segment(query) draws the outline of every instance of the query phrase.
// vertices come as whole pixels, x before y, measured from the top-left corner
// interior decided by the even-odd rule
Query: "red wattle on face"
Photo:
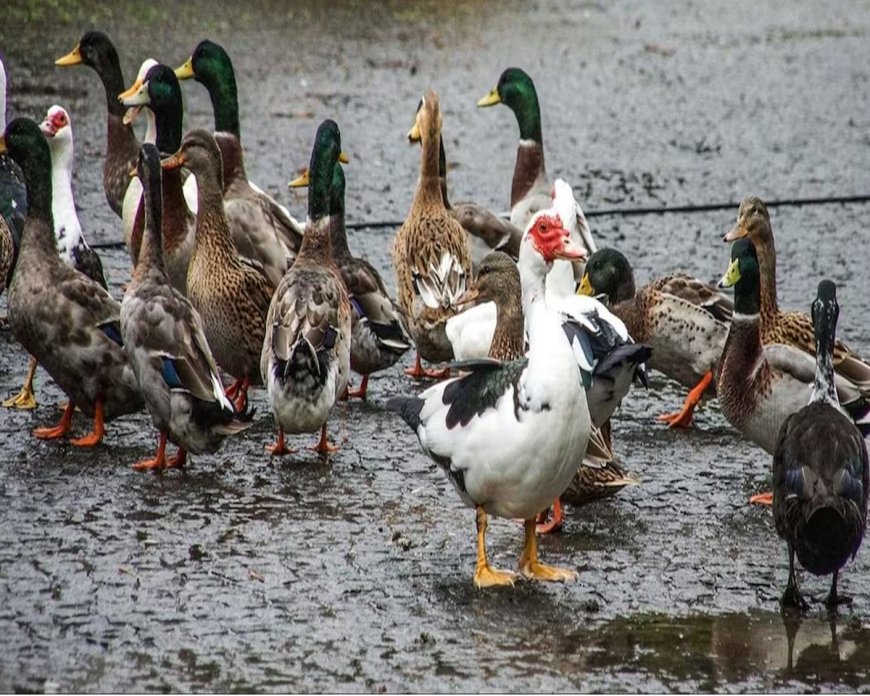
[[[566,238],[569,238],[569,232],[563,228],[561,218],[557,215],[538,217],[529,233],[534,243],[536,248],[547,262],[553,262],[557,257],[557,252],[563,248]]]

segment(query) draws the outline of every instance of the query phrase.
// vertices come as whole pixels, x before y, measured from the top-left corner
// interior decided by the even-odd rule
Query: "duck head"
[[[635,293],[635,282],[631,266],[627,258],[618,249],[606,248],[597,251],[589,257],[578,290],[578,294],[590,296],[606,295],[609,304],[616,304],[631,299]]]
[[[585,250],[572,240],[559,215],[553,208],[544,211],[540,211],[533,216],[528,225],[521,244],[521,249],[524,247],[532,249],[540,256],[547,265],[558,259],[574,261],[584,261],[587,257]]]
[[[722,237],[724,242],[729,242],[745,238],[749,238],[756,242],[770,236],[771,232],[769,212],[760,198],[751,195],[742,201],[739,207],[736,226]]]
[[[521,287],[519,271],[516,264],[507,253],[495,251],[486,255],[478,267],[476,277],[464,294],[459,298],[458,303],[463,304],[474,302],[479,303],[494,301],[497,306],[503,306],[513,299],[516,305],[520,307]]]
[[[197,177],[197,181],[211,181],[215,182],[219,191],[223,190],[221,152],[212,134],[202,129],[197,129],[190,132],[184,137],[180,149],[172,155],[161,162],[162,169],[167,170],[175,169],[185,166]]]
[[[747,316],[758,315],[760,307],[759,266],[755,246],[750,238],[742,238],[733,243],[731,251],[731,261],[727,270],[717,285],[721,288],[734,287],[735,295],[735,314]]]

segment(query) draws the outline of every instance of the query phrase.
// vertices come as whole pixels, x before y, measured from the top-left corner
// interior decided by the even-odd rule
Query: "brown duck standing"
[[[445,321],[459,311],[458,298],[464,293],[471,271],[471,255],[466,233],[445,207],[439,179],[439,147],[442,124],[437,94],[430,90],[425,93],[409,138],[413,141],[419,134],[422,144],[420,178],[411,209],[394,242],[392,256],[397,276],[398,292],[397,300],[417,349],[417,358],[414,368],[405,371],[409,376],[438,378],[446,376],[448,371],[423,370],[420,358],[435,362],[450,361],[454,353],[445,331]]]

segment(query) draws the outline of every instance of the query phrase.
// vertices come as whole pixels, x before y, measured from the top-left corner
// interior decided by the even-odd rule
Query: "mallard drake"
[[[516,262],[522,235],[522,230],[481,205],[468,201],[451,203],[448,196],[446,155],[442,135],[439,139],[439,179],[444,206],[468,233],[473,265],[475,268],[490,251],[499,250],[505,252]],[[413,127],[408,136],[410,142],[421,142],[419,131]],[[419,112],[423,100],[418,103],[417,111]]]
[[[237,399],[236,406],[241,412],[246,408],[248,386],[262,384],[259,372],[259,363],[265,334],[266,316],[275,287],[262,267],[251,265],[240,258],[231,236],[223,205],[221,157],[217,144],[211,134],[203,130],[194,130],[186,135],[178,152],[163,162],[164,172],[186,166],[196,178],[198,193],[195,242],[187,273],[187,295],[202,320],[206,338],[218,365],[237,380],[228,392]]]
[[[477,510],[477,561],[474,576],[475,586],[514,585],[516,575],[489,567],[485,544],[487,515],[525,519],[525,543],[519,566],[524,576],[538,580],[571,580],[577,577],[574,571],[546,566],[537,561],[536,516],[568,486],[587,448],[591,423],[577,363],[558,316],[547,308],[544,298],[544,278],[555,258],[580,258],[583,253],[572,241],[554,211],[544,211],[534,216],[521,245],[519,263],[523,307],[530,344],[528,357],[506,362],[490,359],[462,364],[469,374],[434,385],[416,397],[396,397],[387,406],[400,414],[416,434],[425,453],[444,469],[465,503]]]
[[[784,605],[806,607],[797,585],[794,564],[795,554],[805,569],[816,575],[834,574],[826,602],[830,608],[844,600],[837,592],[838,574],[848,559],[855,556],[865,534],[870,478],[870,464],[864,439],[852,420],[840,407],[836,390],[833,364],[836,326],[839,312],[834,282],[823,280],[819,285],[816,299],[812,306],[815,340],[816,369],[810,403],[787,418],[780,429],[773,457],[773,510],[777,533],[788,543],[789,561],[789,578],[782,600]]]
[[[678,413],[662,415],[658,418],[673,427],[688,427],[691,423],[693,411],[702,398],[715,396],[714,372],[726,341],[731,307],[730,300],[705,284],[682,274],[662,277],[637,290],[631,265],[623,254],[616,249],[601,249],[589,258],[579,288],[581,294],[607,297],[610,309],[624,322],[630,335],[638,342],[648,345],[653,351],[646,367],[657,370],[691,390]]]
[[[722,412],[726,419],[746,437],[770,453],[774,451],[780,429],[786,418],[807,404],[812,394],[815,375],[815,360],[801,350],[785,344],[763,344],[761,339],[760,300],[760,275],[758,258],[752,240],[740,239],[732,245],[730,266],[720,282],[721,287],[735,287],[734,312],[724,348],[718,365],[716,390]],[[870,424],[865,420],[870,410],[870,405],[855,385],[837,374],[834,383],[839,401],[866,435],[870,430]]]
[[[103,169],[103,183],[107,201],[112,210],[121,217],[125,194],[130,184],[130,170],[135,167],[139,144],[131,124],[124,122],[125,109],[118,101],[117,96],[125,88],[117,52],[111,41],[104,33],[97,31],[87,31],[71,52],[55,61],[58,66],[86,65],[96,72],[104,87],[107,105],[106,153]]]
[[[642,369],[642,364],[649,354],[648,347],[633,345],[621,322],[596,301],[589,298],[577,298],[581,303],[588,299],[591,306],[581,308],[578,318],[559,312],[560,320],[578,358],[584,384],[587,388],[587,401],[593,426],[590,446],[574,478],[562,498],[578,506],[613,495],[624,486],[637,483],[637,479],[628,475],[616,461],[601,430],[627,392],[635,374]],[[521,358],[525,355],[525,337],[519,271],[510,257],[502,252],[492,252],[480,263],[477,276],[462,299],[493,302],[497,310],[497,321],[487,357],[504,362]],[[561,503],[557,497],[549,522],[545,518],[538,527],[538,533],[548,533],[562,527]]]
[[[326,431],[328,417],[336,401],[347,388],[350,367],[351,305],[340,273],[333,259],[329,217],[330,189],[335,167],[342,155],[340,133],[336,122],[326,119],[318,128],[309,165],[310,184],[307,221],[302,245],[293,265],[287,272],[275,292],[269,308],[260,365],[278,427],[277,442],[266,449],[273,455],[288,454],[284,434],[321,431],[320,441],[314,449],[323,454],[336,450],[328,443]]]
[[[739,207],[736,227],[724,235],[723,242],[744,238],[752,239],[758,255],[761,278],[761,307],[760,312],[762,341],[765,345],[777,343],[792,346],[814,356],[814,338],[812,321],[806,313],[794,311],[782,311],[777,304],[776,252],[769,214],[765,205],[759,198],[752,196],[744,199]],[[838,340],[834,349],[834,367],[836,372],[856,385],[864,397],[870,398],[870,365],[849,347]]]
[[[417,349],[415,367],[405,372],[414,377],[442,377],[447,373],[421,369],[421,357],[429,361],[449,361],[455,356],[445,331],[445,321],[460,310],[457,300],[465,291],[471,272],[471,255],[467,237],[461,225],[449,214],[444,205],[438,175],[439,144],[442,124],[437,94],[430,90],[425,93],[409,138],[413,139],[418,132],[422,143],[420,178],[410,212],[394,240],[392,255],[398,286],[397,300]]]
[[[130,88],[117,96],[123,104],[134,108],[124,117],[128,121],[136,116],[143,106],[147,106],[154,125],[156,147],[166,156],[176,153],[181,146],[183,105],[179,83],[171,69],[150,59],[144,63],[136,80]],[[187,271],[195,237],[196,194],[194,177],[188,177],[185,182],[181,169],[167,171],[163,177],[163,222],[162,239],[165,265],[173,286],[182,293],[186,292]],[[129,187],[124,204],[124,235],[134,266],[137,262],[143,227],[142,200],[142,185],[135,178]],[[193,202],[187,201],[192,194]]]
[[[83,235],[76,211],[72,188],[72,174],[74,159],[72,128],[68,113],[59,105],[50,107],[40,127],[48,142],[52,161],[52,212],[57,249],[62,259],[72,267],[84,274],[103,288],[108,290],[100,257],[87,243]],[[21,409],[35,408],[37,404],[33,384],[38,364],[31,356],[24,384],[18,394],[6,401],[4,405]]]
[[[331,186],[329,219],[333,256],[346,287],[353,312],[350,357],[350,369],[363,376],[359,389],[346,392],[348,397],[366,398],[369,375],[394,365],[411,346],[404,334],[397,310],[390,298],[384,282],[377,270],[367,261],[354,257],[348,247],[344,208],[345,188],[345,174],[339,162],[335,168]],[[300,176],[288,185],[292,187],[308,186],[310,182],[307,169]]]
[[[73,413],[76,407],[94,420],[92,433],[71,443],[78,446],[95,446],[102,441],[105,423],[117,417],[141,409],[143,402],[122,344],[119,323],[120,306],[106,290],[62,261],[57,253],[52,216],[51,157],[48,146],[37,124],[31,120],[19,118],[7,125],[0,151],[7,149],[23,171],[28,191],[29,211],[16,268],[8,292],[8,314],[10,326],[17,340],[46,370],[70,399],[60,422],[55,428],[38,428],[32,432],[37,438],[50,439],[62,437],[70,430]]]
[[[241,143],[239,111],[235,75],[231,59],[221,46],[209,40],[203,40],[198,44],[191,57],[174,72],[179,80],[194,79],[205,86],[211,99],[215,121],[215,137],[221,150],[223,167],[224,204],[230,230],[240,255],[260,262],[276,285],[297,253],[302,241],[302,227],[285,208],[247,178],[244,155]]]
[[[143,460],[134,465],[135,470],[160,469],[183,466],[188,452],[196,454],[216,452],[227,437],[240,433],[251,426],[251,413],[238,411],[225,394],[204,330],[202,319],[189,300],[170,284],[163,258],[161,209],[162,203],[160,154],[155,146],[145,143],[142,148],[137,167],[138,176],[143,185],[144,233],[137,264],[121,305],[120,326],[135,377],[155,426],[161,432],[155,457]],[[167,439],[180,447],[176,456],[165,457]]]

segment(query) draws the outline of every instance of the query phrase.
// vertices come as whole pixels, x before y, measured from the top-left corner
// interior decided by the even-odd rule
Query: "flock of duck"
[[[233,62],[222,47],[206,39],[177,70],[147,59],[133,84],[126,88],[115,48],[104,34],[91,30],[57,66],[87,65],[99,75],[106,93],[108,131],[103,183],[108,204],[119,217],[134,270],[120,302],[108,292],[99,257],[87,245],[76,215],[71,184],[73,148],[70,114],[53,105],[41,123],[18,117],[5,126],[5,71],[2,86],[0,161],[0,277],[7,287],[8,326],[31,360],[25,385],[4,406],[34,407],[33,374],[39,363],[69,398],[59,424],[32,431],[41,440],[68,436],[76,409],[94,421],[91,433],[70,442],[87,448],[101,443],[108,421],[146,408],[160,436],[156,454],[133,465],[140,470],[183,466],[188,454],[212,453],[253,424],[248,390],[265,387],[278,434],[268,453],[287,454],[287,434],[320,433],[316,451],[331,452],[326,423],[337,400],[365,396],[370,375],[393,366],[413,345],[418,355],[409,376],[439,381],[417,395],[393,397],[386,406],[404,419],[477,516],[476,586],[513,585],[516,574],[491,567],[485,546],[488,515],[524,519],[524,543],[518,569],[534,580],[571,580],[576,573],[539,562],[535,534],[560,525],[560,499],[580,505],[636,482],[614,459],[610,418],[634,383],[646,384],[646,368],[656,369],[690,389],[681,410],[660,417],[672,427],[689,427],[700,400],[716,397],[729,423],[773,456],[773,492],[756,499],[773,505],[776,530],[788,543],[790,571],[783,603],[802,606],[793,557],[814,574],[833,574],[829,603],[837,604],[837,574],[864,538],[869,485],[866,436],[870,431],[870,365],[834,337],[839,309],[833,282],[821,281],[810,314],[781,311],[777,304],[774,238],[767,209],[757,197],[744,200],[726,240],[734,244],[720,287],[734,287],[734,299],[687,274],[671,273],[637,289],[629,260],[615,248],[598,249],[569,184],[546,175],[539,103],[531,77],[518,68],[507,69],[478,106],[506,105],[515,113],[520,133],[508,221],[472,203],[449,204],[438,94],[429,89],[420,100],[408,139],[421,144],[420,175],[412,206],[392,245],[397,301],[375,268],[350,252],[344,221],[344,156],[338,125],[325,119],[316,131],[308,169],[289,185],[309,187],[305,227],[246,176]],[[180,79],[202,82],[212,99],[216,130],[183,132]],[[148,123],[140,144],[130,123],[142,113]],[[350,390],[351,371],[363,378],[358,389]]]

